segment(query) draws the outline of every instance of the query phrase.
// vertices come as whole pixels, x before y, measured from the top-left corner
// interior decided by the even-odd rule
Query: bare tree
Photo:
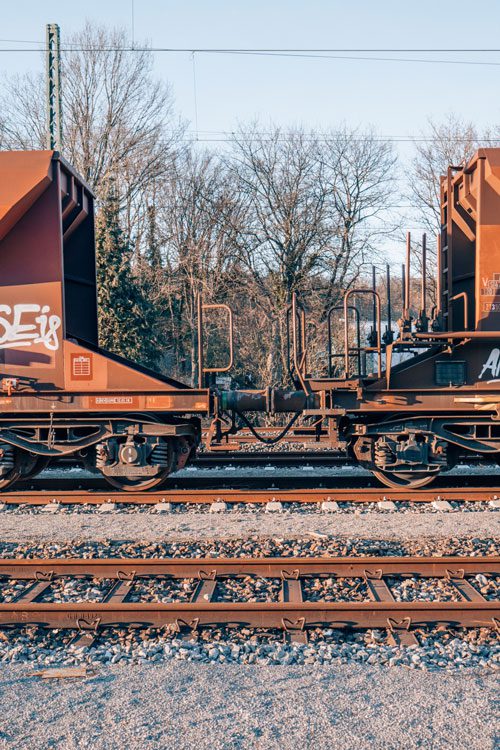
[[[45,101],[45,81],[42,73],[29,73],[21,75],[15,75],[5,80],[0,91],[0,107],[4,123],[4,139],[2,147],[17,149],[45,149],[47,140]]]
[[[428,130],[421,134],[422,140],[415,140],[415,153],[409,175],[409,196],[418,211],[418,216],[424,229],[435,235],[438,230],[440,219],[440,176],[446,174],[449,165],[461,165],[469,160],[479,145],[478,134],[472,122],[463,120],[451,113],[445,120],[439,123],[432,120],[428,120]]]
[[[107,179],[113,176],[124,218],[126,232],[133,237],[137,230],[140,216],[145,207],[143,197],[148,187],[168,170],[182,130],[173,114],[170,87],[152,78],[152,56],[147,50],[127,51],[128,41],[123,30],[97,26],[87,23],[83,29],[64,40],[62,58],[63,153],[99,195]],[[45,148],[46,136],[45,103],[45,87],[42,75],[28,74],[6,80],[0,99],[0,106],[5,122],[7,145],[16,148]]]
[[[395,157],[389,145],[378,141],[372,132],[360,133],[343,128],[324,139],[298,129],[284,132],[277,128],[262,136],[256,125],[249,129],[242,129],[235,137],[228,167],[236,174],[241,202],[248,206],[248,217],[241,240],[241,254],[255,292],[252,297],[267,321],[266,349],[277,351],[278,356],[266,358],[271,365],[267,382],[281,383],[286,380],[288,370],[286,313],[293,291],[303,292],[314,315],[318,341],[324,338],[325,313],[360,274],[368,248],[373,253],[376,247],[376,238],[383,230],[374,223],[384,209],[391,192]]]
[[[240,238],[241,257],[256,293],[251,295],[267,322],[267,348],[273,348],[278,353],[272,364],[271,381],[277,383],[283,382],[287,370],[286,313],[293,291],[306,291],[326,268],[325,259],[329,252],[332,229],[327,223],[329,186],[325,182],[323,166],[317,157],[317,141],[314,135],[297,129],[284,132],[277,127],[268,134],[261,135],[255,123],[251,128],[243,129],[234,137],[232,152],[228,158],[228,167],[238,183],[239,201],[248,207],[247,220]]]
[[[388,205],[394,191],[396,162],[397,158],[390,143],[379,140],[373,130],[361,131],[357,129],[351,130],[344,126],[338,130],[333,131],[325,142],[320,144],[319,158],[323,163],[326,177],[332,187],[329,204],[329,221],[335,228],[333,241],[334,251],[328,255],[328,274],[327,287],[324,296],[324,312],[332,305],[338,303],[341,293],[350,288],[357,279],[367,260],[372,264],[377,256],[380,239],[393,234],[395,228],[389,217]]]
[[[163,268],[157,270],[156,277],[162,279],[160,296],[167,314],[165,318],[166,336],[173,344],[176,364],[180,372],[193,378],[196,355],[196,298],[199,291],[207,302],[226,301],[236,277],[236,238],[241,222],[241,207],[235,197],[235,190],[230,177],[214,154],[187,151],[178,156],[167,179],[162,184],[156,196],[155,208]]]

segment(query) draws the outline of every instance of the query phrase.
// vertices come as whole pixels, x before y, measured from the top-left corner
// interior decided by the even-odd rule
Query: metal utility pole
[[[62,118],[61,95],[60,56],[60,29],[58,24],[47,24],[46,29],[46,65],[47,99],[46,103],[47,113],[47,148],[50,150],[56,150],[60,151],[62,147]]]

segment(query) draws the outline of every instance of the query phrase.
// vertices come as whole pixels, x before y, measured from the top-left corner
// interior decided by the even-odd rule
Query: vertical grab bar
[[[337,311],[344,311],[344,305],[333,306],[328,312],[327,319],[327,331],[328,339],[327,343],[328,355],[328,377],[332,378],[332,360],[333,356],[332,347],[332,337],[331,318],[333,313]],[[358,365],[358,373],[361,377],[361,344],[360,321],[360,314],[358,308],[354,305],[349,305],[347,309],[355,313],[354,314],[356,323],[356,330],[357,348],[356,352]],[[340,353],[338,356],[342,356]]]
[[[197,300],[198,326],[198,386],[200,389],[204,387],[204,376],[206,373],[227,372],[232,368],[234,361],[234,333],[233,312],[229,305],[221,303],[213,304],[203,304],[201,295],[198,295]],[[208,368],[204,366],[203,357],[203,346],[204,342],[203,331],[203,313],[208,310],[222,310],[227,311],[229,328],[229,361],[225,366]]]
[[[381,335],[380,331],[381,323],[381,312],[380,295],[375,291],[371,289],[351,289],[344,294],[344,342],[345,374],[346,380],[349,376],[349,344],[348,321],[347,315],[349,306],[348,301],[349,297],[354,294],[369,294],[374,296],[376,303],[377,331],[377,346],[374,348],[366,348],[366,351],[373,350],[377,352],[378,367],[377,368],[378,376],[380,379],[382,370],[381,363],[382,358],[381,345]]]

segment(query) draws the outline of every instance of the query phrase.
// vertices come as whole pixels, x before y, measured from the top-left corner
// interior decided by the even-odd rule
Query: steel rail
[[[220,452],[215,453],[205,452],[199,453],[189,466],[202,468],[204,467],[230,464],[236,466],[260,466],[264,464],[274,464],[278,466],[294,466],[306,464],[321,464],[326,467],[334,465],[339,466],[349,465],[354,466],[353,460],[343,453],[334,453],[322,450],[313,451],[302,450],[304,451],[274,452],[270,451],[250,452]]]
[[[400,642],[411,641],[415,636],[408,629],[438,624],[452,626],[498,628],[500,619],[500,601],[487,601],[465,577],[478,573],[500,575],[500,557],[450,557],[285,558],[121,559],[64,559],[0,560],[0,576],[9,579],[27,579],[34,582],[33,588],[19,594],[18,601],[0,604],[0,626],[30,624],[97,632],[97,627],[124,625],[139,627],[173,626],[177,629],[219,625],[276,628],[295,633],[311,627],[360,628],[387,628],[400,633]],[[384,577],[393,575],[448,578],[455,586],[461,601],[445,602],[396,602]],[[302,601],[301,580],[308,576],[362,577],[366,581],[370,602],[346,602]],[[58,576],[87,577],[116,580],[116,584],[103,602],[51,603],[35,601]],[[279,602],[218,602],[214,595],[218,578],[231,577],[251,576],[282,579],[282,595]],[[129,588],[137,578],[154,577],[195,578],[199,582],[190,602],[174,603],[126,602]]]
[[[406,619],[415,628],[431,625],[446,625],[450,627],[493,628],[500,619],[500,603],[488,601],[483,603],[471,602],[366,602],[358,603],[292,602],[262,603],[258,602],[212,603],[124,603],[120,604],[94,603],[76,603],[54,604],[46,603],[6,604],[0,606],[0,625],[18,625],[35,624],[53,628],[83,629],[83,625],[93,627],[126,625],[138,627],[159,627],[171,625],[219,626],[224,625],[287,629],[287,620],[291,629],[301,620],[301,629],[309,627],[362,628],[388,628],[392,619],[398,625]]]
[[[333,465],[357,467],[356,462],[345,453],[329,451],[323,449],[282,451],[234,451],[201,452],[191,461],[190,466],[197,467],[224,465],[231,464],[236,466],[241,465],[252,465],[259,466],[263,464],[271,464],[293,466],[310,463],[320,464],[326,467]],[[462,464],[477,464],[485,461],[484,456],[474,455],[462,458]]]
[[[217,489],[166,489],[162,491],[130,492],[91,490],[20,490],[0,493],[0,504],[13,505],[45,505],[51,503],[59,503],[63,505],[99,505],[105,503],[152,505],[160,503],[185,504],[210,504],[220,501],[230,504],[264,504],[274,501],[305,504],[320,503],[328,501],[363,504],[389,500],[397,502],[430,503],[437,500],[444,500],[452,502],[485,502],[500,499],[500,487],[496,486],[445,489],[439,488],[420,490],[412,490],[371,487],[348,488],[260,489],[221,488]],[[79,480],[73,480],[74,485]]]
[[[313,557],[284,557],[270,558],[262,557],[242,558],[214,557],[196,558],[61,558],[0,559],[0,577],[38,580],[41,574],[56,576],[89,576],[102,579],[127,577],[132,575],[145,577],[164,576],[172,578],[203,578],[207,576],[240,576],[253,575],[267,578],[293,576],[297,577],[314,576],[363,577],[375,570],[379,576],[398,575],[424,577],[445,577],[459,569],[466,575],[481,573],[500,575],[500,556],[449,556],[434,557],[406,556]]]

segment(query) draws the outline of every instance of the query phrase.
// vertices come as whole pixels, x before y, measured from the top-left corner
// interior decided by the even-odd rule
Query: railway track
[[[269,465],[281,467],[295,467],[304,465],[317,466],[355,466],[354,462],[345,453],[322,450],[296,450],[292,451],[257,451],[219,452],[214,453],[206,452],[200,452],[192,462],[191,466],[202,469],[209,468],[230,466],[241,467],[259,467]]]
[[[494,502],[500,498],[500,486],[490,486],[412,490],[392,489],[375,487],[317,488],[304,487],[291,489],[275,487],[268,489],[237,487],[199,488],[191,489],[176,488],[160,491],[134,492],[104,491],[100,489],[68,489],[75,486],[74,482],[56,482],[47,488],[36,490],[30,489],[1,493],[0,498],[0,506],[28,505],[43,506],[51,503],[65,505],[100,505],[106,503],[133,505],[156,505],[160,503],[183,504],[212,504],[216,502],[223,502],[229,505],[240,504],[255,504],[264,505],[270,502],[309,504],[326,502],[366,504],[387,501],[397,502],[430,503],[437,501],[460,502]]]
[[[500,556],[481,557],[377,557],[263,558],[63,559],[0,559],[0,596],[5,600],[5,588],[14,582],[25,584],[0,605],[0,626],[24,626],[28,624],[79,631],[75,641],[80,645],[90,645],[103,628],[127,626],[136,627],[168,627],[177,632],[224,626],[281,629],[290,640],[304,641],[310,628],[324,627],[346,629],[386,628],[394,642],[404,644],[418,643],[415,631],[431,626],[500,628],[500,602],[496,594],[484,596],[471,578],[480,574],[483,580],[490,580],[497,593],[500,573]],[[444,601],[398,601],[395,592],[399,580],[446,582],[448,590]],[[99,601],[51,601],[51,590],[62,582],[60,581],[91,581],[94,586],[105,583]],[[152,580],[163,587],[183,581],[183,591],[191,587],[187,601],[145,601],[134,595],[134,588]],[[220,600],[220,587],[240,580],[274,583],[272,593],[261,601],[246,590],[245,601]],[[336,589],[336,601],[309,600],[306,592],[312,580],[326,581],[326,588],[347,584],[347,591]]]

